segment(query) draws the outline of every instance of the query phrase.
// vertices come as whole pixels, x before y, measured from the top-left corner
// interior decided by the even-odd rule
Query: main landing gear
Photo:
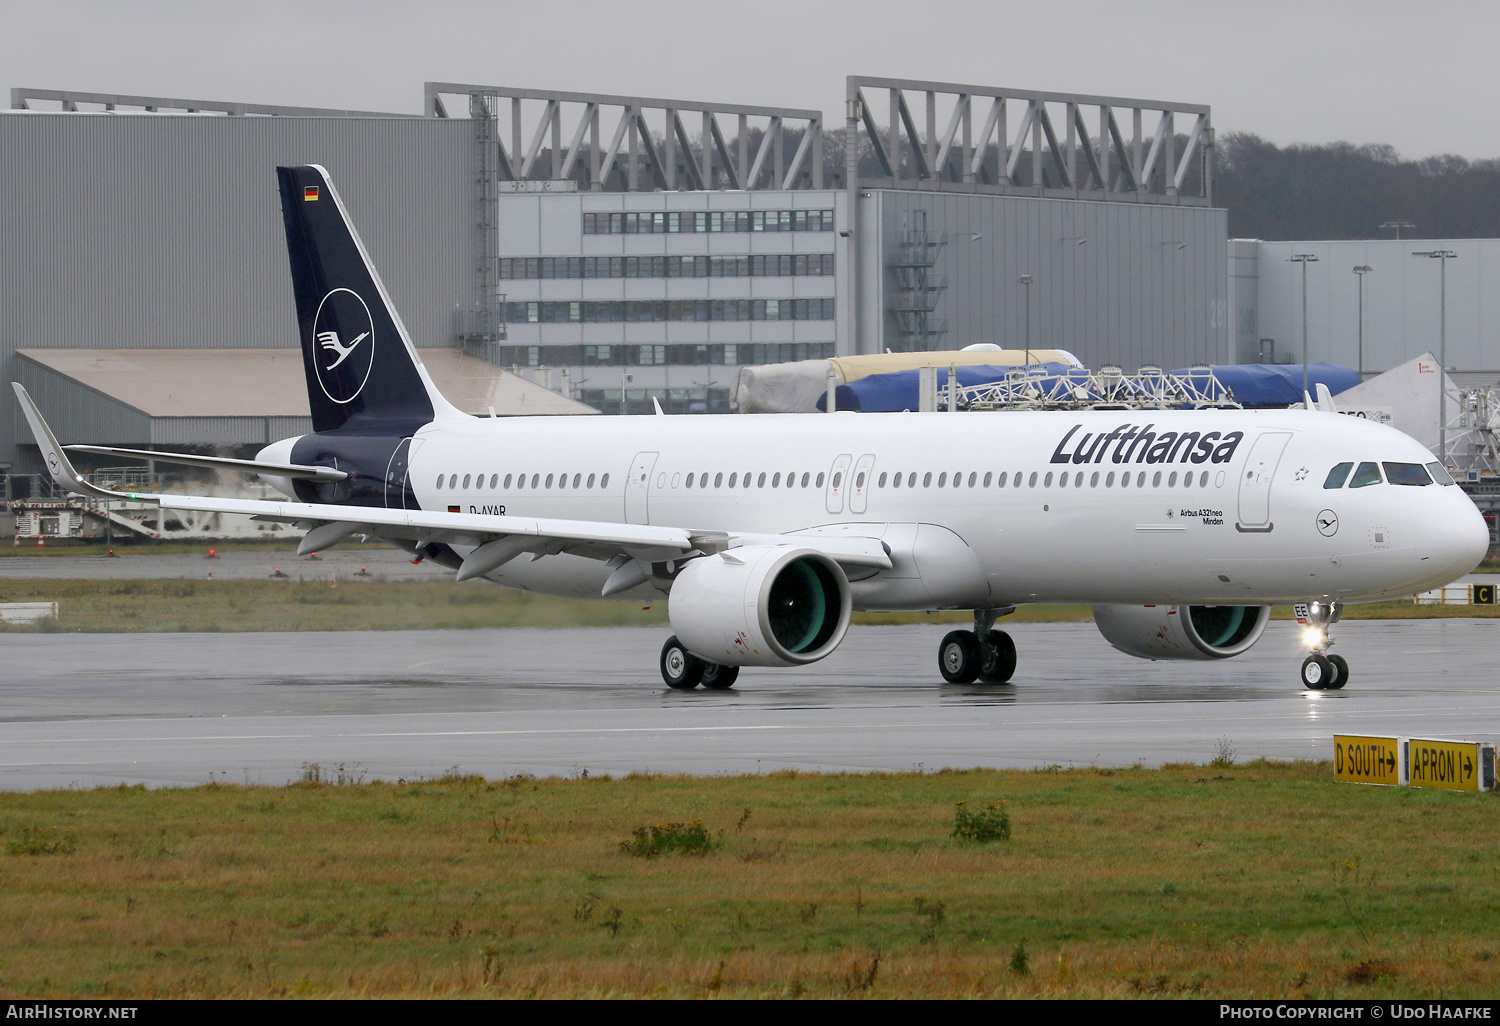
[[[1006,632],[992,629],[997,617],[1013,611],[1013,606],[998,609],[978,609],[974,610],[975,626],[973,631],[954,631],[945,636],[939,648],[938,659],[940,672],[948,683],[965,684],[977,681],[987,684],[1004,684],[1009,682],[1016,668],[1017,654],[1013,640]]]
[[[1350,672],[1349,664],[1342,656],[1327,654],[1333,642],[1329,634],[1329,627],[1341,618],[1342,602],[1313,600],[1307,603],[1298,603],[1293,606],[1298,622],[1304,627],[1304,641],[1313,650],[1301,666],[1301,681],[1308,690],[1341,690],[1349,680]]]
[[[669,688],[686,691],[695,689],[700,685],[713,690],[724,690],[733,686],[739,673],[739,667],[711,663],[694,656],[683,647],[676,637],[672,636],[665,642],[660,655],[660,668],[663,679]]]

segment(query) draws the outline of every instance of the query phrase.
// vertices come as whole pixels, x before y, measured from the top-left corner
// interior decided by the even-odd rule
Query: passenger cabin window
[[[1426,464],[1426,466],[1434,481],[1441,485],[1452,485],[1457,483],[1439,461]]]
[[[1382,483],[1382,478],[1378,465],[1374,462],[1362,462],[1355,471],[1350,484],[1350,488],[1361,488]]]
[[[1415,486],[1426,486],[1432,483],[1431,479],[1423,465],[1411,463],[1383,462],[1386,480],[1392,485]]]

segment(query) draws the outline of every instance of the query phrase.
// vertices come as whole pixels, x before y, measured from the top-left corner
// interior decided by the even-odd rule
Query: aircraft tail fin
[[[327,171],[318,164],[277,168],[300,336],[314,430],[405,436],[437,417],[462,416],[435,388],[390,297]]]

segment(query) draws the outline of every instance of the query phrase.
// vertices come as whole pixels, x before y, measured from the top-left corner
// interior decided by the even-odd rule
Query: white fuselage
[[[849,534],[879,537],[891,551],[893,569],[851,575],[856,609],[979,608],[1031,602],[1265,604],[1324,598],[1358,601],[1405,595],[1451,581],[1482,559],[1489,537],[1477,509],[1457,486],[1324,487],[1330,467],[1348,461],[1432,463],[1431,453],[1407,435],[1362,420],[1320,412],[1212,410],[538,418],[440,420],[417,432],[410,457],[412,488],[423,509],[660,525],[715,532]],[[563,595],[597,597],[612,568],[597,560],[564,553],[514,560],[488,576],[504,585]],[[660,595],[650,583],[629,594]]]

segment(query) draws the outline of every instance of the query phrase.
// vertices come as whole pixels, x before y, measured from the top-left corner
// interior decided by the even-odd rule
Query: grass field
[[[658,600],[645,609],[641,602],[570,600],[508,590],[479,582],[458,585],[446,580],[398,582],[322,578],[314,580],[74,580],[18,579],[0,580],[0,602],[58,601],[59,619],[34,625],[0,625],[0,632],[73,631],[89,632],[300,631],[659,625],[667,624],[667,602]],[[1409,601],[1347,606],[1345,619],[1372,619],[1498,616],[1500,606],[1417,606]],[[972,623],[971,613],[951,612],[856,613],[856,624]],[[1001,623],[1086,621],[1092,618],[1090,606],[1023,606]],[[1290,607],[1277,607],[1272,616],[1289,620]]]
[[[307,767],[304,780],[284,787],[127,788],[0,795],[0,992],[7,997],[351,996],[984,996],[1493,997],[1500,984],[1500,868],[1496,797],[1334,784],[1327,763],[1233,764],[1228,742],[1215,765],[1115,770],[978,771],[866,776],[659,777],[361,782],[358,767]],[[957,810],[982,813],[1003,800],[1011,839],[984,843],[953,837]],[[708,853],[629,854],[654,826]]]

